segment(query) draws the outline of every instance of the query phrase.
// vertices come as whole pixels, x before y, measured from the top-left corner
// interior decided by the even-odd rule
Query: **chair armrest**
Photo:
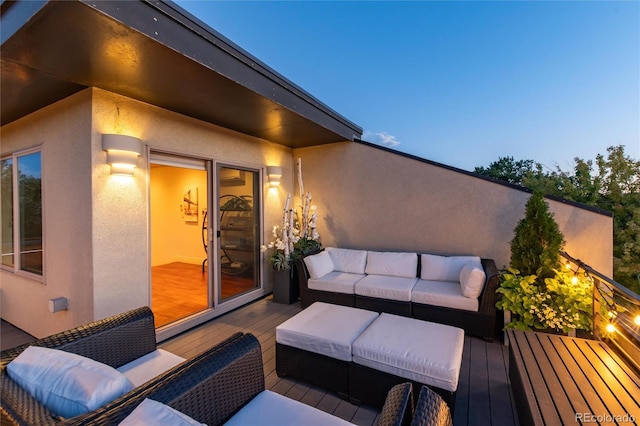
[[[253,335],[237,333],[223,342],[195,357],[188,360],[155,379],[119,398],[106,406],[84,416],[74,418],[70,423],[74,425],[117,425],[137,407],[146,397],[167,405],[198,421],[212,426],[224,423],[265,388],[262,354],[259,342]]]
[[[496,292],[499,285],[499,273],[494,260],[492,259],[482,259],[481,261],[486,277],[485,285],[479,299],[479,306],[478,311],[491,316],[495,316],[497,296]]]
[[[111,366],[117,368],[146,354],[156,349],[156,342],[154,320],[153,314],[149,307],[143,307],[100,320],[69,330],[59,333],[4,351],[0,352],[0,365],[4,366],[13,360],[25,349],[29,346],[37,346],[62,350],[80,355]]]
[[[412,384],[408,382],[394,386],[388,393],[384,404],[378,419],[378,426],[402,426],[409,425],[413,416],[413,407]]]

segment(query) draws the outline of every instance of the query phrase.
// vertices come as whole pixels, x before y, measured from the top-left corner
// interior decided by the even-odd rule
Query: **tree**
[[[476,172],[512,183],[519,184],[532,190],[597,207],[612,212],[614,228],[614,280],[640,294],[640,161],[635,160],[624,153],[624,146],[612,146],[607,149],[607,156],[597,155],[595,161],[575,158],[572,170],[566,172],[557,166],[552,170],[545,170],[542,165],[531,160],[514,161],[512,157],[502,157],[487,168],[475,167]]]
[[[525,216],[517,225],[514,231],[514,237],[511,242],[511,256],[510,267],[516,269],[523,275],[536,275],[540,281],[555,276],[554,269],[558,268],[560,252],[564,244],[564,238],[548,207],[542,192],[535,191],[529,199],[525,208]]]

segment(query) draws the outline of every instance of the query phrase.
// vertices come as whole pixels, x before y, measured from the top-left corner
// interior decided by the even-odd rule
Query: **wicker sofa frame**
[[[304,309],[317,301],[361,308],[369,310],[407,316],[423,320],[454,326],[464,329],[466,334],[482,337],[491,340],[496,336],[497,295],[496,291],[499,285],[499,272],[493,259],[480,259],[486,276],[485,285],[478,299],[479,304],[478,311],[470,311],[433,305],[408,302],[402,302],[376,298],[311,289],[308,286],[309,273],[302,257],[294,261],[297,272],[301,304]],[[420,256],[418,256],[418,262],[417,276],[420,277]]]

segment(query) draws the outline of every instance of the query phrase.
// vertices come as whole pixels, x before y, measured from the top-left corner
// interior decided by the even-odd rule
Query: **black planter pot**
[[[275,303],[290,304],[297,302],[299,298],[299,292],[297,276],[297,271],[293,270],[279,271],[274,269],[273,274],[273,300]]]

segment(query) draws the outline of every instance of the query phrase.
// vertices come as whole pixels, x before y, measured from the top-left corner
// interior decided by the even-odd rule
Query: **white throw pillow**
[[[367,264],[364,272],[369,275],[381,275],[394,276],[408,278],[416,278],[417,274],[417,266],[418,258],[416,253],[377,252],[373,252],[369,251],[367,255]]]
[[[325,249],[329,254],[333,262],[335,271],[357,274],[364,274],[367,261],[367,250],[344,249],[342,248],[329,247]]]
[[[312,279],[316,279],[320,278],[334,270],[334,266],[330,256],[326,251],[324,251],[317,254],[305,257],[304,261],[310,276]]]
[[[184,414],[166,405],[151,399],[144,399],[118,426],[153,426],[160,425],[183,426],[203,426],[204,424],[199,422]]]
[[[443,256],[427,254],[421,254],[421,279],[425,280],[440,281],[451,281],[458,282],[461,270],[465,264],[471,262],[481,267],[481,262],[479,257],[475,256]]]
[[[133,389],[133,384],[123,375],[112,367],[79,355],[59,350],[34,346],[30,346],[11,362],[7,366],[8,375],[39,402],[56,415],[67,418],[92,411],[112,401]]]
[[[461,270],[459,278],[462,292],[465,297],[477,299],[480,295],[484,286],[486,276],[483,268],[478,266],[472,262],[468,262]]]

